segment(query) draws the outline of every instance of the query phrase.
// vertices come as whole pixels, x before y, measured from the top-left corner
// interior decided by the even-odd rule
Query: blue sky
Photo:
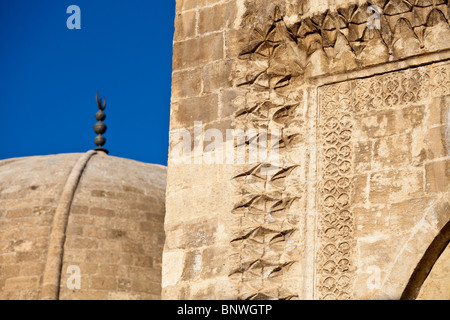
[[[107,142],[105,146],[111,155],[150,163],[167,164],[172,58],[172,43],[174,28],[175,0],[154,1],[148,0],[110,1],[104,0],[0,0],[0,159],[28,156],[78,152],[83,152],[95,148],[93,127],[96,121],[94,115],[98,110],[94,97],[97,90],[106,97],[107,105],[105,112],[108,129],[105,135]],[[70,5],[77,5],[81,10],[81,30],[68,30],[66,22],[71,15],[65,12]]]

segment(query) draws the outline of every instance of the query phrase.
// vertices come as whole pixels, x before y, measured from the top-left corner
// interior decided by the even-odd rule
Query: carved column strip
[[[295,172],[299,165],[299,160],[292,156],[292,150],[298,142],[298,135],[295,131],[302,116],[302,97],[301,92],[282,94],[269,89],[272,93],[267,95],[251,92],[247,93],[245,102],[236,113],[234,124],[237,129],[247,130],[246,145],[250,145],[252,141],[261,147],[261,139],[267,139],[269,149],[266,153],[269,157],[247,165],[232,178],[241,197],[241,201],[236,204],[232,212],[235,218],[236,229],[230,242],[235,249],[231,260],[235,265],[231,267],[231,280],[237,282],[240,299],[287,299],[298,298],[295,281],[296,272],[292,272],[292,268],[297,268],[298,257],[301,250],[299,229],[300,215],[296,207],[302,193],[302,187]],[[279,157],[277,163],[273,163],[272,152],[278,149]],[[270,150],[273,140],[278,147]]]
[[[352,164],[353,150],[352,140],[353,122],[351,110],[351,81],[320,88],[319,97],[320,101],[319,120],[319,144],[320,148],[319,163],[319,175],[320,179],[319,190],[319,199],[320,213],[318,221],[318,229],[317,284],[317,298],[322,299],[350,299],[352,275],[355,269],[353,258],[354,239],[353,214],[351,210],[351,197],[353,168]]]

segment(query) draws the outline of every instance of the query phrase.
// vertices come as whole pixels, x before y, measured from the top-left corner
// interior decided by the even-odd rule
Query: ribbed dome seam
[[[95,150],[91,150],[81,156],[73,168],[67,180],[56,209],[51,231],[43,280],[43,284],[41,296],[41,300],[58,300],[61,280],[61,273],[64,251],[64,243],[66,236],[66,232],[71,205],[77,188],[82,175],[85,169],[87,164],[93,155],[97,154]]]

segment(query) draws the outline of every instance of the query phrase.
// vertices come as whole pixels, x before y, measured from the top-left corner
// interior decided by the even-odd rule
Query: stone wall
[[[449,6],[448,1],[274,1],[178,1],[175,25],[171,125],[168,176],[166,226],[167,237],[163,261],[163,299],[343,299],[400,298],[415,268],[427,248],[449,219],[449,138],[450,70],[447,62],[450,58]],[[269,159],[246,164],[205,161],[204,148],[212,138],[202,145],[198,133],[205,133],[209,129],[216,129],[216,137],[233,144],[234,140],[225,134],[227,129],[257,130],[244,142],[249,145],[263,131],[281,132],[277,146],[280,158],[275,171],[264,170],[274,164]],[[180,133],[191,136],[190,152],[179,155]],[[373,21],[375,12],[368,5],[376,5],[381,14]]]
[[[87,154],[73,154],[12,159],[0,161],[0,299],[161,299],[161,271],[164,236],[165,179],[166,171],[164,167],[94,153],[85,166],[77,174],[77,180],[72,178],[73,167]],[[60,211],[69,197],[68,212]],[[78,269],[79,281],[75,279],[73,265]],[[70,190],[65,187],[73,181],[76,189]],[[62,247],[56,240],[62,238]],[[68,190],[74,193],[67,195]]]
[[[234,197],[234,188],[230,180],[234,170],[232,166],[201,163],[191,165],[192,155],[187,163],[171,165],[168,174],[167,202],[165,226],[166,236],[165,251],[163,259],[163,299],[193,299],[235,298],[237,292],[230,283],[228,268],[226,262],[230,245],[227,227],[232,205],[222,198]],[[193,136],[195,120],[201,122],[201,128],[217,128],[224,130],[230,127],[233,117],[234,108],[230,103],[238,95],[233,88],[230,74],[233,60],[236,56],[235,47],[229,44],[232,39],[230,34],[238,29],[237,19],[243,9],[238,1],[190,0],[177,2],[173,51],[173,75],[170,132],[170,152],[178,142],[178,133],[180,129],[187,129]],[[169,158],[169,164],[173,161],[173,153]]]
[[[41,292],[52,220],[61,192],[72,167],[74,166],[80,155],[73,154],[62,158],[56,156],[36,157],[31,162],[26,159],[13,159],[0,161],[0,220],[0,299],[39,299]],[[50,164],[53,168],[51,176],[46,169]]]
[[[319,297],[325,297],[335,290],[329,277],[347,276],[350,281],[338,289],[356,298],[399,298],[412,272],[430,243],[449,219],[448,190],[448,174],[441,166],[448,162],[447,131],[449,96],[436,96],[433,90],[437,70],[447,69],[449,64],[437,64],[430,67],[411,68],[383,75],[325,86],[319,89],[319,205],[318,241],[320,254],[317,268]],[[374,271],[379,272],[380,288],[371,283]],[[329,251],[343,244],[347,247],[345,253]],[[346,268],[340,268],[338,263],[343,260],[347,263]],[[348,220],[342,221],[344,212]],[[349,131],[342,137],[343,129]],[[349,144],[341,145],[348,138]],[[415,83],[410,89],[409,84]]]
[[[69,265],[79,265],[81,272],[81,290],[68,290],[66,283],[71,274],[66,272],[61,275],[60,299],[66,300],[81,299],[118,299],[157,300],[161,298],[161,280],[162,250],[165,239],[163,227],[164,218],[165,180],[165,167],[107,156],[97,156],[90,161],[81,179],[71,207],[67,228],[62,270],[68,270]]]

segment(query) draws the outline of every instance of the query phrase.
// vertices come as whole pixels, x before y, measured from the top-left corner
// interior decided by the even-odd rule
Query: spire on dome
[[[98,95],[98,91],[97,90],[96,96],[96,100],[99,110],[95,115],[96,120],[98,121],[94,126],[94,131],[97,135],[95,139],[94,138],[94,142],[97,146],[98,147],[93,150],[97,151],[101,151],[106,153],[107,154],[110,152],[106,149],[102,147],[106,142],[106,138],[102,135],[106,132],[107,128],[107,126],[102,122],[106,119],[106,115],[103,111],[105,110],[106,106],[106,100],[104,96],[103,97],[99,99]]]

